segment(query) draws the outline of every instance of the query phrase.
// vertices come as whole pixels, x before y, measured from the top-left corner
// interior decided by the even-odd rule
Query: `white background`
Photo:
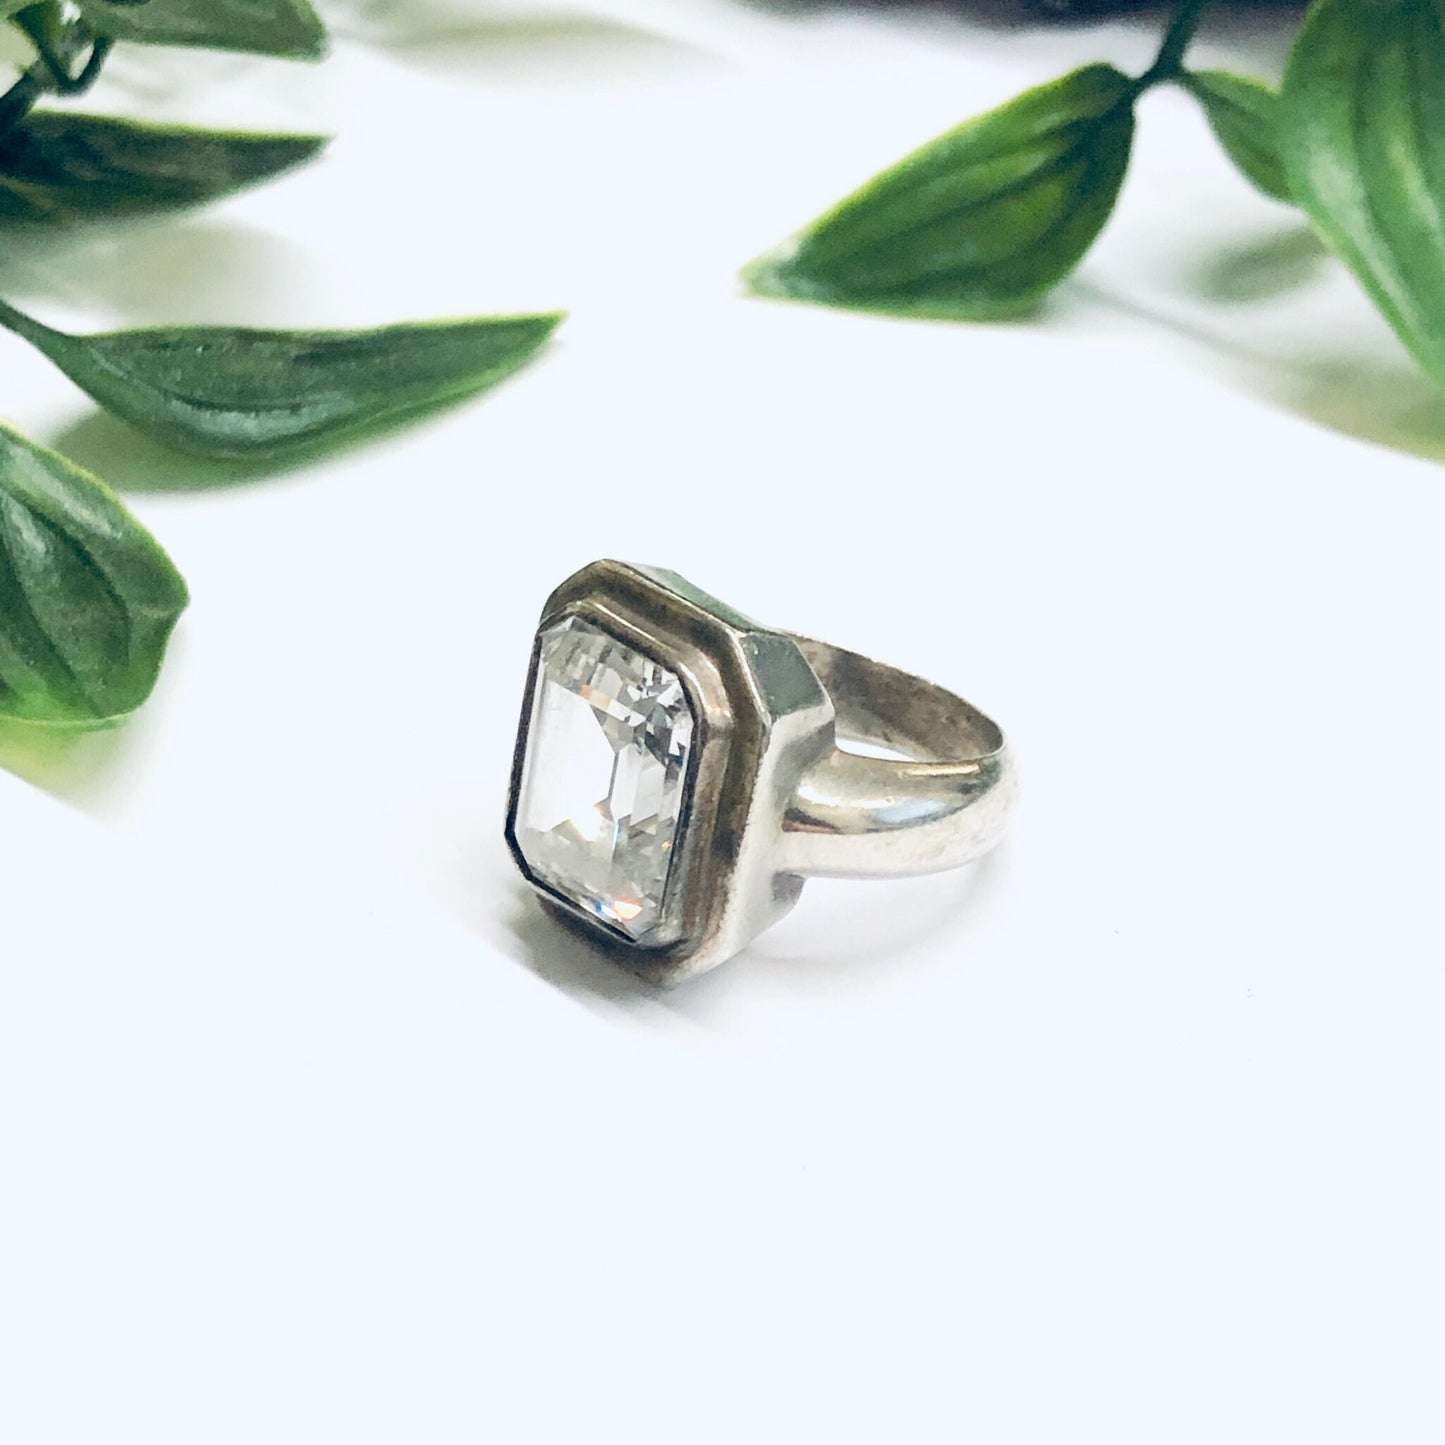
[[[124,732],[61,749],[3,735],[0,783],[0,1438],[18,1445],[451,1445],[479,1441],[1427,1442],[1441,1439],[1442,1243],[1441,617],[1445,407],[1294,214],[1251,193],[1181,95],[1150,96],[1127,197],[1099,250],[1038,323],[998,328],[899,323],[745,299],[735,269],[879,167],[966,115],[1088,58],[1146,65],[1151,26],[1016,32],[945,14],[619,1],[586,16],[428,4],[332,8],[343,35],[325,68],[122,54],[98,102],[211,120],[333,127],[340,137],[323,164],[202,214],[5,245],[3,293],[59,325],[195,320],[330,324],[565,306],[573,316],[542,361],[488,397],[306,470],[256,479],[166,456],[103,418],[19,342],[0,340],[7,413],[124,488],[195,593],[155,700]],[[1022,757],[1027,798],[1008,844],[971,873],[905,883],[822,884],[745,956],[669,996],[652,992],[553,927],[526,898],[500,842],[502,798],[531,626],[550,587],[599,554],[665,564],[765,621],[825,635],[954,685],[1005,722]],[[1239,21],[1208,36],[1202,57],[1272,69],[1279,37]]]

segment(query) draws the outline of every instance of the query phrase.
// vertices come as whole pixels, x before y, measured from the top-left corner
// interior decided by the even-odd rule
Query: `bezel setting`
[[[524,877],[548,903],[595,940],[617,950],[621,961],[655,982],[672,983],[718,964],[787,912],[801,892],[802,877],[776,871],[782,820],[800,776],[834,746],[834,706],[792,637],[761,626],[668,571],[603,560],[586,567],[562,584],[546,603],[534,642],[513,763],[506,831],[508,845]],[[573,616],[678,676],[694,718],[691,749],[659,917],[644,939],[634,940],[534,870],[518,841],[518,817],[544,634]]]

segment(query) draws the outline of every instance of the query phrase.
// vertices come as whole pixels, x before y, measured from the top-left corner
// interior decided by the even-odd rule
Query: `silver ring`
[[[1016,771],[1001,729],[975,707],[930,682],[833,646],[760,626],[668,571],[602,560],[575,574],[551,594],[534,643],[513,765],[505,836],[522,874],[546,901],[618,948],[620,961],[654,982],[669,984],[709,969],[739,951],[793,907],[808,876],[883,877],[926,873],[963,866],[987,852],[1000,838],[1016,793]],[[867,756],[838,747],[838,736],[892,752],[892,757]]]

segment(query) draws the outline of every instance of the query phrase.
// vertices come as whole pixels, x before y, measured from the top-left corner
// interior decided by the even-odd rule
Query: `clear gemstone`
[[[514,831],[517,846],[537,878],[639,941],[662,919],[685,793],[694,719],[678,675],[590,624],[573,617],[542,633]]]

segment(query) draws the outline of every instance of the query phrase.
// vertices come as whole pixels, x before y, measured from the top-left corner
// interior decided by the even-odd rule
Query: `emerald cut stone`
[[[534,692],[530,700],[523,765],[513,824],[514,842],[534,876],[579,907],[614,926],[636,942],[646,942],[664,920],[686,795],[695,719],[679,676],[591,623],[574,617],[541,632]]]

